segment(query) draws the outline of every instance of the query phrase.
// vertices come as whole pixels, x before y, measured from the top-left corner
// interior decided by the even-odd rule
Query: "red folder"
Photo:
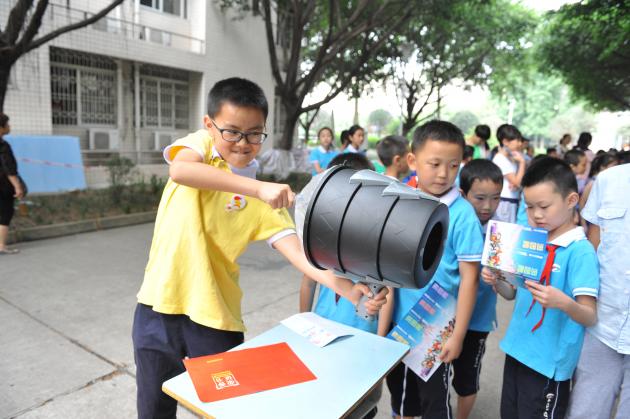
[[[291,385],[316,379],[315,375],[307,368],[286,343],[276,344],[200,357],[187,359],[183,361],[193,383],[199,399],[203,402],[212,402]]]

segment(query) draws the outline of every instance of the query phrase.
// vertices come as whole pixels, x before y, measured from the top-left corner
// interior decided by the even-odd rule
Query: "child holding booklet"
[[[598,263],[593,246],[586,239],[583,229],[576,226],[573,220],[574,210],[579,198],[575,176],[568,164],[558,159],[546,157],[532,163],[522,180],[529,219],[533,227],[542,228],[548,231],[547,257],[539,282],[528,280],[525,288],[518,288],[512,318],[500,347],[506,354],[501,401],[501,417],[505,419],[531,418],[535,417],[562,418],[565,414],[569,398],[570,382],[578,360],[583,340],[585,327],[592,326],[597,321],[596,302],[599,286]],[[482,279],[493,286],[496,282],[496,275],[485,267],[482,271]]]

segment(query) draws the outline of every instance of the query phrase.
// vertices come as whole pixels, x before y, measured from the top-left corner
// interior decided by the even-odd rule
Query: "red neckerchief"
[[[555,257],[555,252],[558,247],[559,246],[547,243],[546,248],[548,252],[547,258],[539,281],[540,285],[544,283],[545,287],[550,285],[550,278],[552,271],[553,264]],[[542,309],[542,315],[540,319],[537,324],[533,327],[531,331],[533,332],[541,326],[545,317],[546,309],[544,306]],[[527,312],[526,316],[529,314],[537,300],[533,299],[529,308]]]

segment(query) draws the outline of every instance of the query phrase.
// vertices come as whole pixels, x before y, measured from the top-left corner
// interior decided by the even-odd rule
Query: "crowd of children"
[[[403,364],[399,364],[386,379],[390,391],[392,417],[450,418],[449,381],[457,395],[457,419],[465,419],[470,415],[479,389],[479,377],[488,334],[495,329],[497,294],[508,300],[515,300],[514,312],[500,347],[506,354],[499,416],[503,418],[610,418],[616,398],[630,379],[628,345],[622,340],[629,332],[616,332],[617,344],[625,349],[614,351],[615,346],[603,339],[598,340],[587,333],[584,358],[596,363],[593,353],[599,353],[618,369],[602,410],[570,396],[572,384],[581,393],[591,389],[574,378],[599,383],[597,370],[583,360],[576,372],[585,331],[602,329],[597,321],[605,307],[599,306],[601,248],[597,254],[594,248],[601,236],[593,240],[591,231],[612,217],[627,234],[626,211],[630,213],[627,202],[608,216],[592,210],[582,217],[599,174],[614,166],[630,162],[629,153],[612,150],[595,154],[588,150],[593,136],[582,132],[575,147],[570,148],[571,135],[564,135],[557,147],[549,147],[546,154],[534,156],[533,147],[514,125],[504,124],[497,128],[496,137],[499,144],[494,150],[489,147],[490,127],[480,124],[466,143],[457,127],[443,121],[431,121],[415,130],[410,152],[406,151],[407,139],[397,136],[386,137],[377,143],[376,150],[386,175],[402,179],[407,169],[414,170],[405,182],[436,197],[449,206],[450,224],[444,255],[434,279],[458,298],[456,330],[442,352],[443,366],[425,383]],[[546,267],[540,282],[528,281],[525,288],[519,289],[496,279],[492,271],[485,268],[475,280],[487,223],[491,219],[517,223],[547,230],[548,238]],[[390,289],[387,303],[381,311],[378,326],[362,328],[384,335],[401,318],[425,290]],[[619,397],[618,418],[630,411],[630,396],[627,391]],[[315,310],[321,315],[352,325],[356,320],[342,321],[338,312]],[[344,310],[343,302],[327,299],[328,310]],[[630,288],[617,280],[618,290],[628,296]],[[353,309],[348,304],[346,315],[351,316]],[[630,177],[626,176],[625,186],[630,188]],[[621,317],[627,318],[627,306]],[[629,302],[627,297],[617,304]]]
[[[447,205],[450,221],[442,258],[433,279],[457,299],[456,320],[451,336],[442,346],[440,367],[426,383],[401,362],[386,378],[394,417],[453,418],[450,396],[451,381],[457,396],[457,419],[468,418],[480,389],[479,378],[487,337],[495,329],[497,294],[516,302],[501,348],[506,353],[500,409],[501,418],[609,418],[618,398],[617,417],[630,413],[630,342],[628,246],[621,246],[629,231],[630,167],[628,153],[591,153],[589,149],[591,135],[583,135],[574,151],[564,136],[558,147],[548,149],[548,156],[526,157],[522,135],[514,125],[500,125],[495,133],[500,146],[494,151],[489,148],[490,128],[481,124],[467,141],[459,128],[446,121],[432,120],[415,129],[411,142],[400,136],[385,136],[375,148],[387,176],[400,180],[411,170],[407,183]],[[159,207],[150,254],[134,317],[133,336],[139,418],[175,418],[176,402],[161,391],[161,383],[185,370],[181,358],[220,353],[244,342],[238,258],[252,240],[265,240],[303,273],[299,309],[384,336],[419,299],[424,290],[387,289],[374,296],[367,287],[312,267],[306,260],[287,209],[296,198],[289,186],[255,180],[254,160],[266,138],[267,101],[260,87],[246,79],[232,78],[217,82],[210,91],[203,129],[178,140],[163,151],[171,174]],[[547,259],[540,281],[527,281],[526,287],[513,288],[497,281],[492,271],[479,269],[486,225],[492,219],[514,222],[519,221],[548,231]],[[341,148],[336,149],[333,129],[323,128],[318,131],[319,146],[310,154],[314,176],[335,164],[345,164],[357,169],[374,169],[362,151],[366,130],[356,125],[341,134]],[[374,418],[381,393],[380,385],[349,415],[353,418]],[[378,323],[357,318],[355,308],[363,294],[373,297],[365,305],[370,313],[380,312]],[[584,221],[582,226],[575,223],[578,207]],[[316,281],[321,285],[317,300],[313,301]],[[605,377],[598,373],[603,369],[611,372]]]

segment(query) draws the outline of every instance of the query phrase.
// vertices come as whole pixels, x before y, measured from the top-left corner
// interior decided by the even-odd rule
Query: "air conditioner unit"
[[[94,128],[89,130],[89,150],[102,151],[117,150],[119,147],[119,133],[117,129],[102,129]]]
[[[158,151],[162,151],[166,147],[172,143],[174,138],[176,138],[177,134],[173,132],[166,132],[156,131],[154,133],[153,150]]]

